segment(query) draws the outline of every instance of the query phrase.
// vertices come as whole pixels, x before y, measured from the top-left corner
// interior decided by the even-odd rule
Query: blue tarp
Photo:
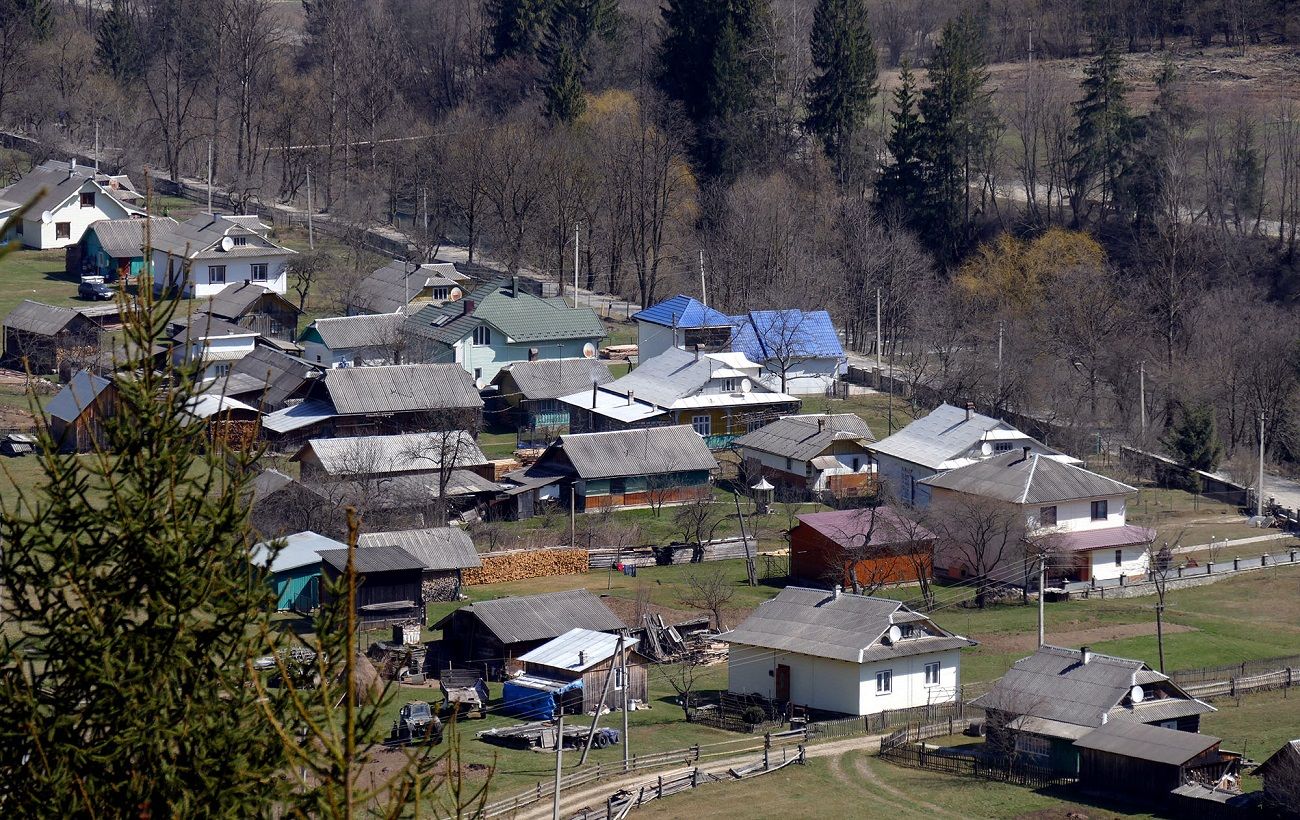
[[[567,683],[528,675],[524,675],[505,682],[503,689],[503,713],[513,716],[538,720],[554,720],[557,714],[557,707],[563,693],[584,687],[581,678]]]

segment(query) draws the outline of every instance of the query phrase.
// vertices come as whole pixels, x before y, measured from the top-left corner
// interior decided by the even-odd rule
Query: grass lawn
[[[801,413],[855,413],[865,420],[877,439],[882,439],[904,427],[916,418],[925,414],[905,399],[885,393],[872,393],[849,396],[845,399],[810,396],[802,397]]]
[[[25,299],[29,299],[57,306],[82,307],[94,304],[77,298],[78,277],[66,273],[64,267],[64,253],[62,249],[45,251],[23,249],[12,252],[0,259],[0,319]]]

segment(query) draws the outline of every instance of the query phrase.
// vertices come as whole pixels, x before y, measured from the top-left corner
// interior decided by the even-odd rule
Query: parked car
[[[78,289],[78,296],[83,299],[95,301],[98,300],[112,300],[115,295],[113,289],[102,281],[91,281],[87,280],[80,283]]]

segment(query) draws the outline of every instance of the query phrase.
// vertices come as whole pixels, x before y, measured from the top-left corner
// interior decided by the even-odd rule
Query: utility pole
[[[94,164],[94,170],[97,174],[99,171],[100,145],[100,125],[98,121],[95,124],[95,141]]]
[[[997,389],[996,400],[1000,405],[1002,398],[1003,372],[1003,351],[1004,329],[1004,321],[999,319],[998,326],[997,370]]]
[[[574,259],[574,306],[577,307],[578,303],[578,288],[579,266],[579,227],[580,223],[575,222],[575,236]]]
[[[1258,420],[1259,424],[1259,457],[1257,491],[1257,516],[1262,517],[1263,513],[1264,481],[1264,468],[1265,446],[1264,428],[1265,414],[1261,409]]]
[[[210,138],[208,144],[207,167],[207,213],[213,214],[213,144]]]
[[[1045,642],[1045,608],[1044,601],[1046,554],[1040,554],[1039,559],[1038,600],[1038,646],[1042,647]]]
[[[629,763],[629,754],[630,738],[628,728],[629,724],[628,717],[628,700],[629,680],[627,675],[626,652],[620,656],[620,664],[622,672],[622,728],[623,770],[627,771]]]
[[[752,587],[757,586],[756,569],[754,561],[749,548],[748,537],[746,534],[743,514],[739,502],[739,493],[737,492],[733,494],[736,506],[741,532],[742,542],[744,548],[748,583]]]
[[[553,820],[560,820],[560,808],[562,773],[563,731],[563,710],[560,706],[557,723],[556,736],[556,760],[553,807]]]
[[[705,266],[704,251],[702,248],[699,253],[699,269],[701,288],[701,303],[707,308],[707,293],[705,279]]]
[[[597,704],[587,738],[579,762],[579,766],[584,765],[593,741],[601,710],[604,706],[615,670],[615,665],[612,658],[610,666],[607,671],[600,700]],[[624,649],[624,637],[620,632],[616,649],[617,656],[621,659]],[[624,681],[624,689],[626,686],[626,681]]]
[[[883,377],[882,369],[882,330],[881,307],[882,301],[881,288],[876,288],[876,349],[875,362],[877,374],[877,382],[876,387],[879,388]]]
[[[572,484],[570,486],[571,517],[570,547],[576,547],[576,493]]]
[[[1140,430],[1144,438],[1147,430],[1147,412],[1145,400],[1145,363],[1143,359],[1139,364],[1139,393],[1140,415]]]
[[[313,214],[310,166],[307,166],[306,173],[307,205],[307,222],[309,241],[309,249],[314,249]]]

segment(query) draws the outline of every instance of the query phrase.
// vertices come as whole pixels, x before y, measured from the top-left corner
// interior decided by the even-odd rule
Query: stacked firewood
[[[567,548],[516,550],[480,554],[481,567],[463,569],[462,580],[465,585],[483,585],[545,576],[587,573],[589,568],[587,551],[581,549]]]

